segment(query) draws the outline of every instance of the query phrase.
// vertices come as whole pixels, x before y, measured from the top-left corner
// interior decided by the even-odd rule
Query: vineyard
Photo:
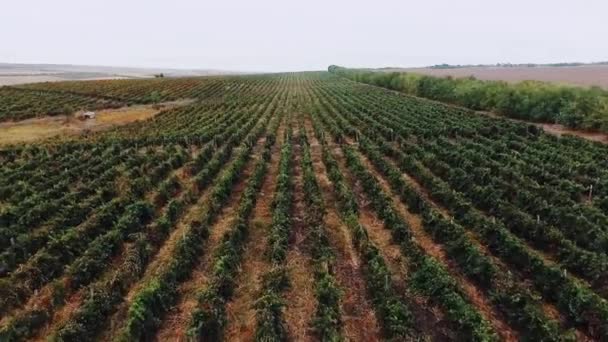
[[[595,87],[586,88],[562,85],[558,83],[527,80],[512,84],[502,81],[483,81],[470,77],[466,78],[438,77],[412,73],[402,73],[398,72],[382,73],[360,69],[350,69],[330,65],[329,71],[360,82],[379,86],[417,96],[454,104],[476,110],[490,111],[508,117],[536,122],[558,124],[581,130],[608,133],[608,91]],[[559,71],[552,72],[559,75]]]
[[[0,88],[0,121],[63,113],[82,108],[108,108],[189,99],[187,105],[163,110],[153,118],[89,135],[2,147],[0,151],[0,341],[285,341],[375,341],[379,340],[484,341],[608,341],[608,145],[547,134],[536,126],[510,121],[356,82],[327,71],[265,75],[46,83]]]

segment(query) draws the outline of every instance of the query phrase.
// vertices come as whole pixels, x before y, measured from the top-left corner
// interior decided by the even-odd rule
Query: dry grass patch
[[[138,121],[148,120],[164,110],[186,105],[192,103],[194,100],[182,100],[154,105],[139,105],[98,111],[95,118],[83,120],[76,117],[76,115],[63,115],[35,118],[14,122],[6,122],[0,123],[0,145],[32,142],[59,136],[76,136],[109,129],[115,126],[119,126]]]

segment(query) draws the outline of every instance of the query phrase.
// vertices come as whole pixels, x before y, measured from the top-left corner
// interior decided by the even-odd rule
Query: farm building
[[[83,113],[79,116],[83,119],[94,119],[96,115],[96,113],[91,111],[88,111]]]

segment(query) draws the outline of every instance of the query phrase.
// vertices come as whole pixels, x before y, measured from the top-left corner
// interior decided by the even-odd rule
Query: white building
[[[84,112],[81,116],[82,118],[87,119],[94,119],[96,115],[95,112],[87,111],[89,112]]]

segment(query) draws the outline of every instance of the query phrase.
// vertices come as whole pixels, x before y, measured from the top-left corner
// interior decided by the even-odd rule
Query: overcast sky
[[[250,71],[324,70],[329,64],[357,67],[422,66],[442,63],[467,64],[506,62],[519,63],[531,62],[592,61],[608,60],[608,0],[518,0],[500,1],[490,0],[356,1],[307,0],[299,1],[278,0],[246,1],[224,0],[212,1],[190,0],[4,0],[0,10],[0,62],[53,63],[152,67],[205,68]]]

